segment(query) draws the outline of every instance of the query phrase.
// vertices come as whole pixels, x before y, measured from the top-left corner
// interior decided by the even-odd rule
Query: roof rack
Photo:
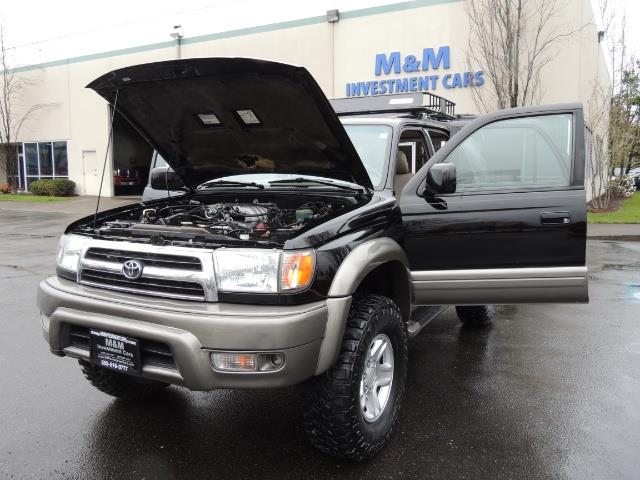
[[[432,93],[416,93],[412,94],[397,94],[366,97],[352,97],[331,99],[330,102],[336,113],[340,116],[387,113],[404,113],[425,115],[433,119],[451,120],[455,119],[455,103]]]

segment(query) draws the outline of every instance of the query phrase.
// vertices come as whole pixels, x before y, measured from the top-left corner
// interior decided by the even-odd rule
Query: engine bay
[[[191,231],[195,233],[201,233],[205,232],[215,235],[221,235],[243,240],[267,240],[280,234],[288,234],[302,228],[312,221],[324,218],[335,208],[332,204],[323,202],[311,202],[303,204],[295,209],[281,209],[274,203],[261,203],[257,201],[253,203],[222,203],[165,207],[160,209],[149,208],[143,210],[139,224],[134,226],[142,230],[149,229],[149,226],[160,227],[156,230],[165,230],[172,227],[181,227],[183,231]]]
[[[332,197],[306,197],[297,196],[286,198],[250,198],[236,199],[232,202],[205,198],[199,200],[193,199],[161,205],[144,205],[104,220],[92,231],[100,237],[125,240],[147,241],[153,244],[186,244],[191,245],[195,243],[204,244],[214,241],[235,241],[243,243],[269,243],[280,244],[297,233],[338,215],[357,203],[354,198]]]

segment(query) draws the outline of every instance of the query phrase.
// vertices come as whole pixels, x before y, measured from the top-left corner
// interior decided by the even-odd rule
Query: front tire
[[[305,414],[305,429],[311,443],[318,449],[332,456],[357,461],[363,461],[372,458],[388,443],[399,412],[405,388],[408,361],[407,346],[407,330],[398,307],[391,299],[378,295],[363,295],[354,297],[348,318],[342,345],[336,364],[329,370],[312,381],[310,405]]]
[[[168,385],[162,382],[141,378],[135,377],[109,370],[83,360],[78,360],[84,375],[95,388],[102,392],[117,398],[128,400],[137,401],[148,399],[158,395],[164,391]]]

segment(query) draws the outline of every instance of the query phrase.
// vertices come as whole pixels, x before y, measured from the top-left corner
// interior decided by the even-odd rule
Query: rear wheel
[[[102,392],[115,397],[130,400],[141,400],[153,397],[163,392],[169,384],[152,380],[135,377],[109,370],[82,360],[78,360],[84,375],[94,387]]]
[[[479,327],[489,325],[495,319],[496,313],[495,305],[484,305],[482,306],[456,306],[456,312],[460,320],[465,326],[472,327]]]
[[[406,327],[397,304],[385,297],[376,295],[362,295],[354,298],[350,311],[340,353],[335,365],[330,370],[313,380],[309,407],[305,414],[305,429],[312,444],[322,451],[335,457],[358,461],[366,460],[372,457],[388,443],[399,412],[405,386],[407,370],[407,338]]]

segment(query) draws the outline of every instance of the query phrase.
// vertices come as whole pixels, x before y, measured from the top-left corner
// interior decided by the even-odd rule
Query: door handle
[[[565,225],[571,223],[570,212],[543,212],[540,216],[540,220],[542,224],[549,225]]]

